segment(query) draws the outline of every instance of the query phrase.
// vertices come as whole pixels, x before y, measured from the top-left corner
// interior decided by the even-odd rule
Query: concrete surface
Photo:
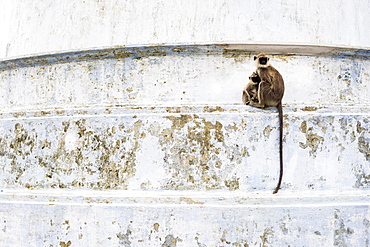
[[[242,246],[368,246],[370,219],[368,198],[362,194],[331,194],[303,193],[284,195],[284,192],[271,198],[271,191],[257,195],[253,194],[216,193],[208,192],[204,194],[177,192],[172,194],[167,192],[151,193],[114,191],[101,193],[94,191],[79,191],[54,190],[41,192],[33,191],[16,191],[2,192],[0,232],[2,246],[86,246]]]
[[[332,48],[329,52],[315,48],[309,52],[304,46],[299,55],[274,55],[271,62],[283,73],[287,90],[284,99],[284,155],[285,173],[281,191],[276,195],[271,194],[278,179],[277,118],[276,109],[263,110],[241,105],[241,90],[247,81],[248,72],[253,70],[252,53],[256,46],[238,44],[236,48],[229,45],[199,45],[152,47],[138,47],[81,51],[5,60],[1,63],[1,125],[0,172],[2,229],[0,239],[4,246],[15,246],[27,243],[32,246],[310,246],[367,246],[369,239],[369,190],[370,186],[369,147],[369,60],[367,50]],[[27,234],[20,233],[26,228]]]

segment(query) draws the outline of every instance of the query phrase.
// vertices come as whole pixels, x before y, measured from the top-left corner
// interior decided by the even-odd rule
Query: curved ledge
[[[74,118],[91,118],[113,116],[127,116],[131,117],[146,116],[199,115],[251,115],[258,115],[263,116],[277,113],[276,107],[271,107],[263,109],[240,104],[228,105],[215,105],[210,104],[194,105],[188,105],[155,105],[111,105],[88,107],[83,107],[57,108],[53,107],[42,109],[31,109],[7,111],[0,112],[0,121],[4,120],[35,119]],[[290,116],[304,116],[308,115],[313,116],[368,116],[370,111],[370,106],[366,104],[359,104],[355,105],[347,104],[336,104],[328,106],[317,104],[306,105],[290,104],[283,104],[284,114]]]
[[[93,49],[83,50],[66,51],[34,55],[4,59],[0,60],[0,70],[4,70],[13,68],[47,64],[72,62],[90,60],[117,58],[128,58],[126,57],[137,58],[151,56],[163,56],[177,54],[185,55],[188,54],[226,54],[240,53],[253,54],[263,51],[271,55],[288,55],[311,56],[313,55],[341,57],[358,57],[370,59],[370,48],[353,47],[336,45],[310,44],[262,43],[219,43],[217,44],[177,44],[139,45],[112,47],[106,47]]]
[[[262,51],[272,55],[302,55],[300,56],[309,55],[320,55],[343,56],[370,57],[370,48],[366,47],[355,47],[339,45],[325,44],[296,43],[256,43],[232,43],[222,45],[226,50],[245,51],[256,53]]]

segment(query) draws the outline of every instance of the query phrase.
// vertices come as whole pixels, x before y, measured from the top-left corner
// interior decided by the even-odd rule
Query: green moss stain
[[[366,160],[366,161],[370,161],[370,138],[367,138],[363,136],[360,136],[358,139],[358,148],[359,152],[360,152],[365,156]]]
[[[314,132],[315,131],[313,127],[308,127],[308,125],[307,121],[302,121],[301,124],[300,128],[301,132],[305,135],[306,139],[305,143],[300,141],[299,146],[304,149],[310,148],[309,149],[309,153],[311,156],[316,157],[316,155],[319,150],[322,146],[324,142],[324,137]],[[325,123],[325,122],[317,118],[314,118],[310,121],[314,122],[314,126],[320,127],[322,132],[326,134],[327,126],[331,124],[332,120],[329,121],[329,123]]]
[[[163,247],[176,247],[178,242],[182,242],[182,239],[181,239],[170,234],[166,236],[164,241],[162,245],[160,246]]]
[[[178,114],[156,118],[118,117],[108,117],[103,121],[97,121],[94,117],[83,118],[36,120],[26,120],[22,123],[15,121],[3,130],[3,134],[0,138],[0,157],[5,157],[4,168],[8,174],[4,182],[6,186],[15,188],[22,187],[31,189],[46,188],[74,188],[101,189],[128,189],[131,179],[136,175],[137,155],[142,155],[142,143],[149,135],[151,141],[157,141],[156,148],[160,147],[163,157],[154,157],[167,174],[160,182],[160,189],[181,190],[189,190],[193,189],[208,190],[222,189],[233,190],[239,189],[239,178],[237,174],[237,168],[249,154],[246,143],[235,143],[234,136],[244,127],[237,124],[224,125],[223,121],[214,116],[210,118],[191,114]],[[148,189],[152,189],[149,183]]]
[[[168,173],[173,176],[167,182],[163,189],[194,189],[194,188],[211,190],[216,189],[226,188],[230,190],[235,190],[239,188],[239,183],[238,178],[230,178],[224,174],[219,174],[223,169],[227,171],[233,169],[232,164],[241,160],[236,161],[233,151],[225,142],[225,128],[220,121],[208,121],[204,118],[197,115],[184,115],[177,116],[165,116],[171,123],[171,128],[166,128],[162,130],[159,140],[161,145],[166,153],[164,159]],[[239,151],[236,155],[247,154],[247,151],[237,146],[233,147]],[[225,158],[230,160],[230,163],[225,164]]]
[[[363,154],[365,156],[366,160],[366,161],[370,161],[370,139],[368,136],[368,128],[362,126],[364,125],[359,121],[357,121],[356,125],[356,129],[358,136],[359,134],[358,141],[358,148],[359,152]]]
[[[302,133],[306,134],[307,132],[307,122],[306,121],[302,121],[300,128],[300,129],[302,132]]]
[[[304,149],[308,148],[310,149],[309,154],[315,157],[319,148],[321,147],[324,141],[324,138],[315,133],[312,132],[312,129],[309,128],[308,132],[306,135],[306,143],[302,143],[302,142],[299,143],[300,147]]]
[[[12,150],[15,155],[20,156],[24,159],[27,156],[31,154],[35,146],[35,141],[37,137],[37,135],[33,129],[32,134],[29,134],[27,130],[20,123],[16,123],[14,126],[14,139],[11,140],[9,146]]]
[[[136,157],[137,151],[140,147],[141,138],[146,137],[142,128],[143,124],[138,120],[128,127],[119,121],[109,123],[95,124],[93,119],[82,119],[51,123],[45,124],[39,121],[20,123],[14,123],[14,127],[3,134],[0,140],[0,156],[6,157],[7,163],[3,165],[9,174],[5,179],[9,187],[23,186],[30,189],[41,188],[63,188],[74,187],[98,189],[126,189],[130,178],[135,175]],[[27,172],[27,179],[20,179]],[[38,168],[37,174],[30,171]],[[43,172],[45,176],[39,176]],[[37,131],[37,127],[42,130]]]

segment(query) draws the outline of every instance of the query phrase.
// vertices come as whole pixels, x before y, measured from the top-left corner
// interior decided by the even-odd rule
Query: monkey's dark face
[[[254,59],[256,63],[257,67],[265,68],[269,66],[269,58],[265,56],[263,56],[257,55],[259,56],[254,56]]]
[[[257,76],[252,76],[248,78],[253,81],[255,83],[260,83],[261,81],[261,79]]]
[[[249,76],[249,80],[250,80],[255,83],[257,83],[261,82],[261,80],[257,73],[255,72],[254,71],[250,77]]]
[[[266,65],[269,59],[270,58],[264,57],[260,57],[259,59],[259,63],[262,65]]]
[[[269,60],[269,58],[267,57],[259,57],[259,58],[257,56],[254,56],[254,60],[256,60],[258,58],[258,59],[259,64],[264,65],[266,65]]]

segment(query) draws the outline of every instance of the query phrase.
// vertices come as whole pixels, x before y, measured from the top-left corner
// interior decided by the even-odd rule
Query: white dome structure
[[[369,243],[370,201],[370,58],[370,5],[368,1],[307,1],[289,0],[270,3],[259,1],[226,0],[184,1],[115,1],[47,1],[3,0],[1,4],[0,26],[2,31],[0,41],[0,246],[226,246],[365,246]],[[284,148],[284,175],[280,193],[272,194],[279,176],[278,114],[275,108],[261,109],[243,105],[241,99],[242,90],[255,68],[253,56],[261,52],[268,54],[274,67],[278,69],[285,81],[283,142]]]

